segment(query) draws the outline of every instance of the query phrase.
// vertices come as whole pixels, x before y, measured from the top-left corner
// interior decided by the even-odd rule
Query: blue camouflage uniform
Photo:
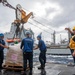
[[[0,71],[2,69],[2,65],[4,57],[4,50],[3,52],[4,49],[5,48],[0,46]],[[5,45],[5,41],[1,39],[0,40],[0,44]],[[1,34],[0,33],[0,37],[5,35]]]
[[[30,71],[32,71],[33,65],[33,39],[29,37],[28,37],[24,39],[23,38],[21,45],[21,49],[23,49],[23,55],[24,67],[24,71],[26,71],[27,65],[27,59],[29,61],[29,65]]]
[[[39,43],[38,41],[38,46],[40,51],[39,60],[41,64],[41,68],[44,68],[45,67],[46,59],[46,51],[47,49],[45,44],[43,40],[42,39],[41,41],[41,36],[37,36],[39,39],[40,37]]]

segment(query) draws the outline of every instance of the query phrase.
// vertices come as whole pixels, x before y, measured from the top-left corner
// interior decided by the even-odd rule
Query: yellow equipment
[[[22,24],[21,23],[23,24],[27,22],[31,15],[32,17],[33,15],[33,13],[31,11],[30,13],[26,15],[26,13],[22,8],[20,4],[17,4],[16,9],[16,20],[13,22],[17,24],[18,23]]]
[[[22,8],[20,4],[17,4],[15,9],[15,7],[14,7],[10,4],[9,4],[7,0],[0,0],[0,4],[1,3],[5,6],[6,6],[15,10],[16,18],[16,19],[13,23],[14,26],[15,24],[16,28],[13,38],[9,38],[8,37],[7,42],[12,43],[10,42],[14,42],[15,38],[17,42],[18,41],[19,42],[21,38],[21,32],[23,32],[25,36],[24,29],[24,24],[27,23],[27,22],[31,15],[33,18],[33,13],[31,12],[28,14],[26,14],[26,13]]]
[[[73,39],[75,38],[75,34],[70,40],[69,46],[70,48],[75,50],[75,41]]]
[[[16,11],[16,20],[14,22],[15,24],[19,24],[17,23],[21,24],[22,23],[23,24],[27,22],[31,15],[33,16],[33,13],[31,11],[30,13],[26,15],[26,13],[22,8],[20,4],[17,4],[16,8],[14,7],[10,4],[9,4],[7,0],[0,0],[0,3],[4,4],[3,5],[13,9]]]
[[[21,15],[21,20],[17,20],[17,19],[13,22],[16,23],[22,23],[23,24],[27,22],[31,15],[33,15],[33,13],[31,11],[27,16],[26,13],[24,10],[21,10],[22,16]]]
[[[21,21],[22,23],[26,23],[32,14],[33,17],[33,13],[31,11],[27,16],[26,13],[24,10],[21,10],[22,15],[21,18],[22,20]]]
[[[31,15],[33,18],[33,13],[31,11],[30,13],[26,15],[26,13],[22,8],[20,4],[17,4],[16,9],[16,19],[13,24],[16,25],[16,29],[15,33],[17,34],[15,34],[17,39],[18,38],[20,38],[21,32],[24,31],[24,24],[27,23],[27,22]],[[19,36],[20,37],[18,37],[18,36]]]
[[[75,25],[72,30],[75,31]]]

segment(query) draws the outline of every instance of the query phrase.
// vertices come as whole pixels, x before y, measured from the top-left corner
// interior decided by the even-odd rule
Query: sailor
[[[73,53],[72,54],[75,58],[75,34],[70,40],[69,46],[71,50],[72,49],[73,49]]]
[[[32,38],[30,37],[31,33],[29,31],[26,31],[25,35],[26,33],[26,38],[23,39],[21,43],[21,49],[23,49],[23,59],[24,69],[24,73],[22,74],[26,75],[27,64],[27,60],[29,62],[30,74],[31,75],[32,75],[33,62],[33,44],[34,42]]]
[[[38,44],[34,49],[38,49],[38,47],[40,51],[39,58],[40,63],[41,65],[37,68],[40,69],[44,69],[45,68],[46,58],[46,51],[47,49],[45,43],[41,38],[41,35],[39,35],[37,36]]]
[[[5,45],[5,41],[3,40],[4,38],[4,34],[2,33],[0,33],[0,71],[3,69],[2,66],[3,61],[4,57],[4,50],[3,52],[4,48],[9,48],[9,47]]]
[[[68,32],[72,35],[70,36],[74,36],[75,34],[75,25],[72,30],[71,32],[70,28],[66,28],[64,29],[69,31]],[[71,53],[73,57],[74,64],[75,66],[75,57],[73,55],[74,49],[72,49],[70,48]]]

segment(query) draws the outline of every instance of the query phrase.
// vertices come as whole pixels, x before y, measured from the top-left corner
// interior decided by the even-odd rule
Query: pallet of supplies
[[[23,54],[21,49],[20,48],[20,42],[19,44],[11,45],[9,46],[9,50],[7,50],[7,52],[5,62],[5,66],[10,68],[14,67],[13,68],[19,67],[18,68],[20,67],[23,68]],[[10,66],[12,67],[9,67]]]

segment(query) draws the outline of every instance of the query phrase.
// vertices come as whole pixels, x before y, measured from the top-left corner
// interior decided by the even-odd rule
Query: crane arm
[[[21,19],[22,23],[26,23],[30,17],[31,16],[33,16],[33,12],[31,12],[27,15],[26,16],[26,12],[22,10],[21,12],[22,14]]]
[[[22,23],[23,24],[27,22],[31,15],[33,16],[33,13],[31,11],[30,13],[26,15],[26,12],[20,8],[22,8],[19,3],[16,7],[16,8],[12,6],[12,5],[7,2],[7,0],[0,0],[0,3],[4,4],[3,5],[13,9],[16,11],[16,16],[17,14],[16,18],[17,19],[13,22],[16,23]],[[17,13],[17,12],[18,12],[19,13]]]
[[[3,5],[15,10],[16,10],[16,8],[12,6],[12,5],[7,2],[7,0],[0,0],[0,4],[1,2]]]
[[[33,13],[31,11],[30,13],[26,15],[26,13],[22,8],[20,4],[19,3],[16,7],[16,21],[15,19],[14,23],[22,23],[23,24],[27,22],[31,15],[32,17],[33,15]]]

